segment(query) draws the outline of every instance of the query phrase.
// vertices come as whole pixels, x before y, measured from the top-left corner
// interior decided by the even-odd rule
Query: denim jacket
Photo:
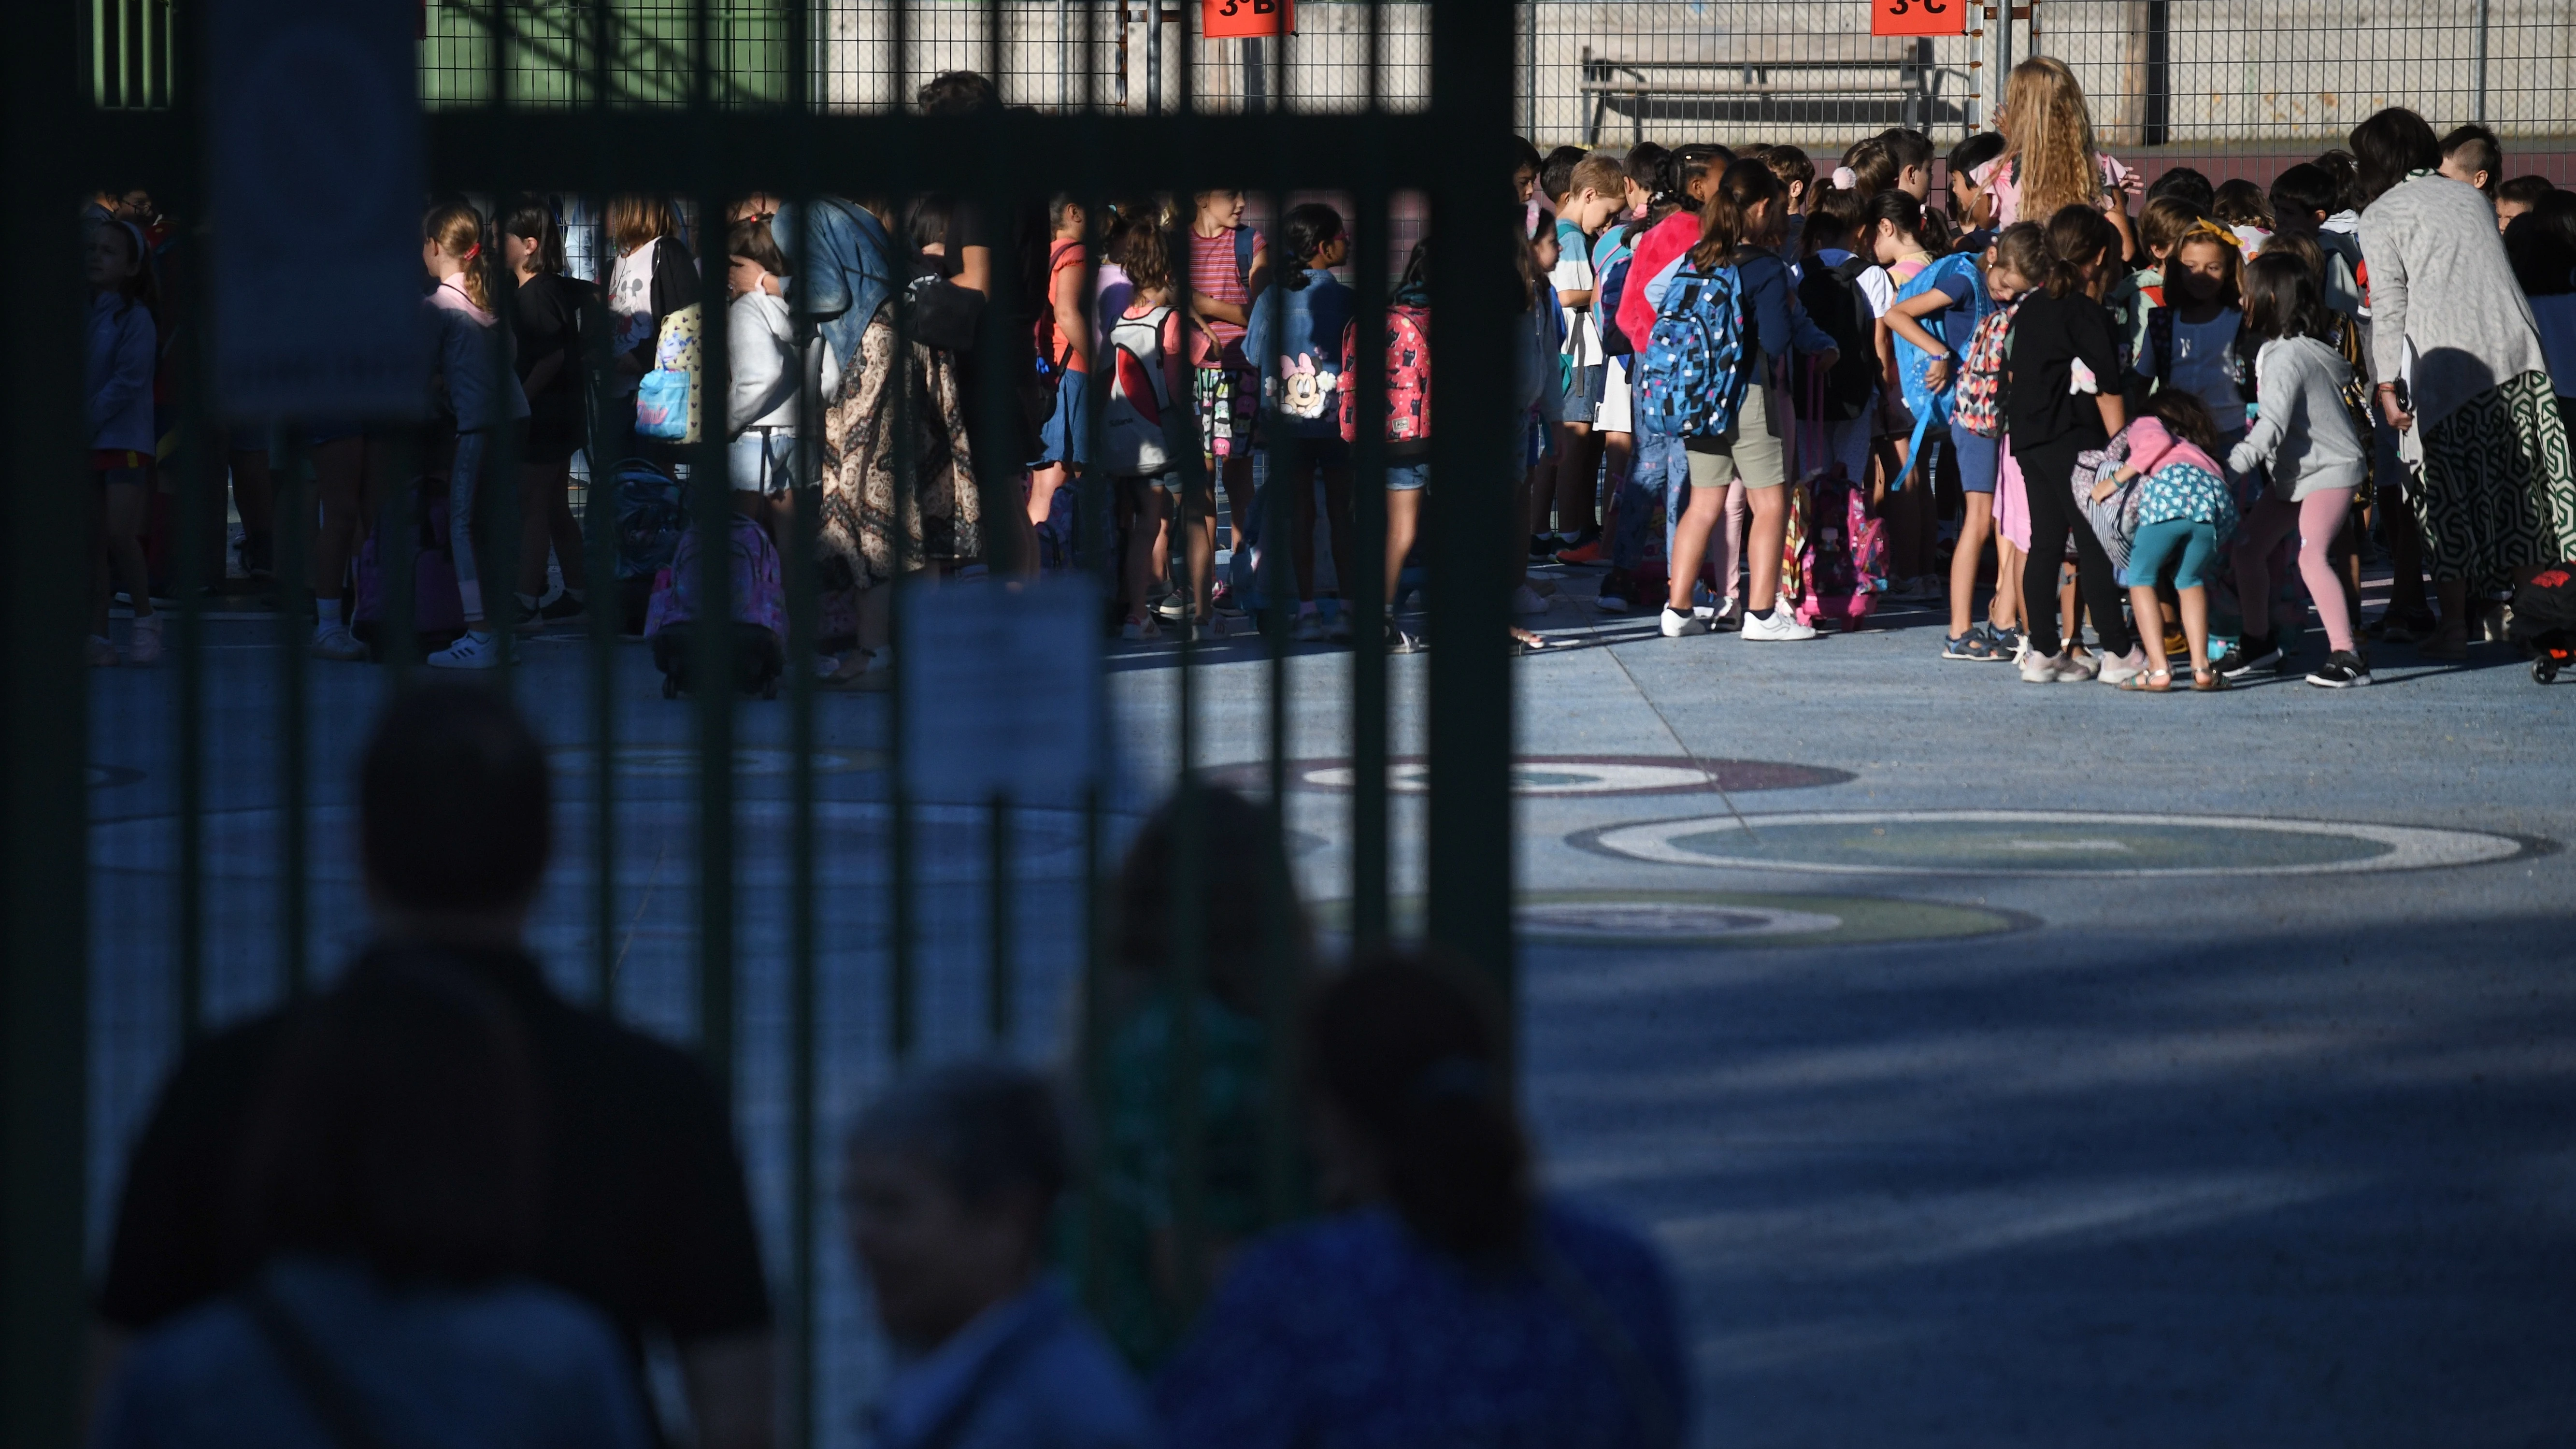
[[[810,219],[794,201],[783,204],[772,221],[772,236],[793,269],[797,300],[815,320],[841,369],[855,366],[862,334],[897,285],[897,252],[881,221],[854,203],[827,197],[817,199]],[[815,246],[812,258],[802,255],[809,225]]]

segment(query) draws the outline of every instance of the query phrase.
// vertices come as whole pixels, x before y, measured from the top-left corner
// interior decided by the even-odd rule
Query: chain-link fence
[[[2410,105],[2444,127],[2474,120],[2553,154],[2576,132],[2576,0],[2042,0],[2014,8],[2009,55],[2054,54],[2076,69],[2108,145],[2198,154],[2326,142],[2383,105]],[[1776,140],[1827,150],[1894,123],[1953,137],[1988,123],[2000,17],[1994,8],[1971,5],[1965,35],[1919,40],[1870,37],[1871,0],[1826,0],[1791,8],[1757,0],[1517,0],[1518,118],[1538,143],[1623,144],[1637,139]],[[1176,0],[952,0],[907,6],[901,35],[889,0],[816,0],[813,96],[835,110],[882,110],[940,71],[967,67],[1009,76],[1010,102],[1042,108],[1358,110],[1376,93],[1393,109],[1421,105],[1428,91],[1427,8],[1417,0],[1305,0],[1292,39],[1199,41]],[[431,103],[481,100],[491,83],[485,32],[495,2],[520,36],[507,67],[513,99],[535,104],[580,102],[597,79],[571,62],[597,24],[614,31],[611,94],[642,103],[683,101],[695,8],[682,0],[427,0],[424,11],[423,88]],[[730,0],[709,13],[722,100],[758,103],[785,95],[787,0]],[[130,25],[140,47],[151,32],[144,0],[98,0],[102,26]],[[139,93],[141,59],[100,79]]]

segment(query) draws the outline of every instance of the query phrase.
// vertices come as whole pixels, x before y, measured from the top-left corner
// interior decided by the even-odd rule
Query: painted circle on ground
[[[1514,907],[1515,932],[1523,945],[1592,948],[1801,948],[1969,938],[2020,929],[2034,922],[2010,912],[1982,907],[1871,896],[1673,891],[1524,892]],[[1412,939],[1422,934],[1423,901],[1417,896],[1390,901],[1396,935]],[[1350,902],[1328,899],[1314,908],[1319,928],[1338,936],[1348,931]]]
[[[1571,844],[1656,863],[1798,872],[1911,874],[1973,877],[2014,876],[2165,877],[2230,874],[2300,875],[2405,870],[2486,863],[2513,858],[2537,848],[2524,839],[2481,832],[2354,822],[2186,815],[1964,810],[1901,812],[1830,812],[1711,816],[1619,826],[1578,833]]]
[[[1514,761],[1514,793],[1526,797],[1577,797],[1718,791],[1733,792],[1803,788],[1844,783],[1855,777],[1848,771],[1782,762],[1638,756],[1526,756]],[[1348,758],[1289,760],[1282,771],[1291,789],[1338,792],[1352,790],[1360,777]],[[1419,757],[1402,757],[1389,761],[1386,786],[1395,794],[1420,794],[1429,791],[1430,762]],[[1255,763],[1225,767],[1212,773],[1220,783],[1243,789],[1267,788],[1268,765]]]
[[[618,775],[633,778],[693,778],[699,773],[700,751],[688,745],[625,745],[612,747],[612,771]],[[767,747],[737,747],[733,753],[736,775],[774,776],[792,773],[795,762],[794,751]],[[810,761],[815,774],[834,774],[883,769],[887,763],[883,752],[867,749],[814,751]],[[548,751],[553,768],[568,774],[589,774],[596,765],[597,750],[580,746],[562,746]]]

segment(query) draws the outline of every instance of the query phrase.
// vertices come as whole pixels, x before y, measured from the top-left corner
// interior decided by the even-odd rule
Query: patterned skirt
[[[2576,557],[2576,464],[2571,464],[2570,441],[2547,374],[2535,370],[2479,393],[2454,412],[2426,428],[2416,502],[2434,579],[2465,582],[2474,594],[2498,595],[2513,588],[2518,572]]]
[[[908,569],[975,559],[982,551],[980,504],[955,361],[950,355],[915,343],[911,348],[910,453],[908,473],[898,474],[894,379],[895,341],[892,326],[881,317],[866,327],[855,364],[845,368],[839,392],[828,406],[822,453],[820,581],[827,591],[865,589],[896,576],[896,528],[904,528],[903,564]]]

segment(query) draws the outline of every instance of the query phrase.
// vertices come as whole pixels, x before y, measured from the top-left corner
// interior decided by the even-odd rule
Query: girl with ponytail
[[[1308,1066],[1326,1189],[1340,1189],[1345,1211],[1254,1245],[1241,1254],[1190,1340],[1159,1378],[1167,1442],[1185,1445],[1484,1443],[1505,1423],[1519,1443],[1678,1447],[1688,1399],[1669,1281],[1653,1250],[1637,1235],[1584,1216],[1533,1191],[1529,1148],[1517,1115],[1501,1016],[1477,977],[1416,957],[1392,955],[1361,961],[1322,989],[1307,1020]]]
[[[423,304],[435,342],[432,414],[452,421],[455,445],[448,473],[448,502],[455,571],[466,632],[452,647],[430,654],[425,662],[439,668],[486,669],[498,666],[504,643],[487,621],[481,592],[474,523],[478,488],[490,465],[492,433],[529,417],[530,408],[517,375],[495,334],[500,320],[493,307],[499,247],[489,242],[483,217],[473,205],[457,202],[432,209],[423,220],[424,269],[437,285]]]
[[[1839,356],[1834,339],[1807,317],[1785,263],[1775,249],[1785,234],[1785,187],[1762,161],[1740,161],[1728,167],[1701,207],[1701,238],[1685,259],[1691,276],[1733,270],[1743,349],[1733,387],[1738,396],[1733,426],[1723,433],[1682,439],[1688,501],[1676,490],[1667,496],[1667,515],[1672,518],[1668,598],[1660,622],[1664,637],[1682,637],[1740,624],[1748,641],[1812,638],[1814,632],[1780,604],[1778,585],[1787,515],[1783,486],[1787,481],[1780,406],[1772,395],[1775,370],[1792,351],[1817,356],[1828,369]],[[1695,607],[1692,591],[1715,534],[1718,601],[1704,609]],[[1750,511],[1750,586],[1739,594],[1737,529]]]

